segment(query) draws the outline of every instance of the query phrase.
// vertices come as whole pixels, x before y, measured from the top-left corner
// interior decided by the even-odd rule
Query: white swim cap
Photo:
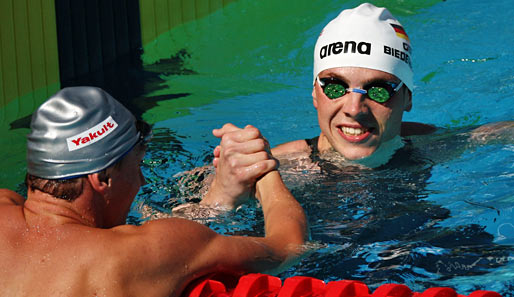
[[[314,81],[320,72],[327,69],[339,67],[361,67],[383,71],[395,75],[411,90],[413,86],[413,76],[410,40],[399,22],[386,8],[379,8],[367,2],[353,9],[343,10],[338,16],[325,26],[316,43],[314,54]]]

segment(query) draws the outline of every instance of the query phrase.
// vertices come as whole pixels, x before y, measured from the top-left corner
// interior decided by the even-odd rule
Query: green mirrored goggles
[[[382,81],[373,82],[369,84],[362,89],[356,88],[349,88],[345,82],[333,77],[322,78],[316,77],[318,83],[323,90],[324,94],[330,99],[336,99],[343,96],[349,92],[353,92],[361,94],[367,94],[367,97],[377,102],[382,103],[387,101],[394,96],[395,93],[398,92],[403,85],[403,82],[395,83],[390,82]]]

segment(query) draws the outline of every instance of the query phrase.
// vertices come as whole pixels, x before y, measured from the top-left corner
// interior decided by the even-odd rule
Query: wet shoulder
[[[416,122],[402,122],[401,129],[401,135],[402,137],[418,135],[425,135],[434,133],[437,129],[437,127],[433,125]]]
[[[13,191],[5,189],[0,189],[0,223],[2,227],[0,229],[0,233],[2,234],[2,238],[0,240],[9,240],[8,238],[16,235],[17,232],[24,229],[26,224],[25,219],[23,213],[23,206],[25,199],[20,195]]]
[[[306,140],[303,139],[284,143],[277,146],[272,149],[272,153],[275,157],[280,156],[297,153],[310,153],[311,149]]]
[[[150,251],[155,257],[151,258],[158,260],[154,263],[157,267],[163,263],[169,262],[184,261],[188,252],[192,252],[197,245],[198,241],[206,240],[214,234],[210,229],[200,224],[190,220],[179,218],[167,218],[148,221],[141,226],[125,225],[116,227],[112,229],[112,239],[119,243],[119,249],[129,254],[133,252],[132,250],[143,250]],[[151,264],[149,261],[144,264]],[[199,248],[204,245],[198,245]]]
[[[25,200],[22,196],[15,192],[11,190],[5,189],[0,189],[0,205],[21,205],[23,204]]]

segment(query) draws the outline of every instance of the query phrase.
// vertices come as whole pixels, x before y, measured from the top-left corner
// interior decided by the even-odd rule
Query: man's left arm
[[[475,129],[470,132],[470,137],[473,141],[484,144],[489,143],[514,143],[514,121],[502,121],[500,122],[490,123],[481,126]]]

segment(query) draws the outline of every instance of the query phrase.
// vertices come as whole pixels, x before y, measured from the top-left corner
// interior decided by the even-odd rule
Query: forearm
[[[207,207],[227,209],[233,209],[235,208],[245,200],[243,199],[238,199],[238,196],[234,194],[234,195],[227,194],[223,186],[217,185],[216,178],[212,178],[206,186],[208,190],[203,196],[199,204]]]
[[[266,238],[270,240],[281,249],[289,253],[298,249],[298,246],[303,244],[307,238],[307,223],[305,214],[302,208],[286,187],[277,171],[272,171],[256,183],[257,191],[256,195],[261,203],[264,215]]]

